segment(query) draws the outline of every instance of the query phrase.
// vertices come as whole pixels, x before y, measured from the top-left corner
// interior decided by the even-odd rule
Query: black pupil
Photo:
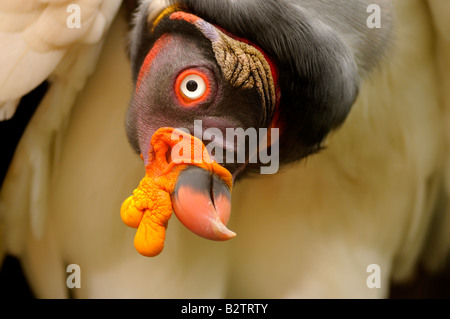
[[[198,83],[196,81],[192,80],[191,80],[187,82],[186,86],[187,90],[189,90],[191,92],[195,92],[198,88]]]

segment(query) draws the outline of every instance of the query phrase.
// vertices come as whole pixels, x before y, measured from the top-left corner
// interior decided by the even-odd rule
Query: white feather
[[[0,121],[11,119],[15,112],[17,108],[20,101],[21,100],[17,99],[15,100],[11,100],[4,102],[0,101]]]
[[[115,16],[121,1],[109,1],[97,1],[93,2],[77,1],[83,13],[89,13],[87,23],[91,26],[84,31],[84,36],[72,37],[58,42],[57,29],[66,34],[69,29],[63,25],[53,25],[50,40],[39,46],[27,45],[25,33],[45,34],[47,26],[39,27],[39,23],[46,23],[62,12],[53,6],[66,6],[69,1],[47,2],[46,6],[38,6],[41,14],[34,24],[36,29],[26,29],[20,34],[0,33],[0,44],[8,43],[13,45],[10,50],[1,50],[0,55],[7,58],[1,61],[0,67],[7,69],[0,91],[0,95],[10,99],[23,95],[47,78],[51,84],[49,89],[30,122],[19,144],[0,193],[1,215],[6,221],[9,230],[6,242],[11,252],[18,254],[24,250],[27,230],[31,229],[31,236],[39,239],[43,238],[48,208],[48,198],[49,182],[53,174],[54,163],[58,160],[65,125],[76,97],[95,68],[103,41],[103,36]],[[49,41],[53,41],[53,45],[64,49],[50,49]],[[11,66],[5,63],[15,61]],[[68,14],[64,12],[64,18]]]
[[[103,36],[121,0],[105,1],[98,0],[56,1],[18,1],[0,0],[0,15],[2,19],[0,25],[0,47],[9,49],[0,50],[0,100],[10,105],[11,101],[17,100],[51,76],[63,59],[77,50],[76,46],[84,43],[97,45]],[[67,23],[70,13],[67,12],[67,7],[72,4],[78,5],[80,9],[81,21],[80,28],[69,28]]]

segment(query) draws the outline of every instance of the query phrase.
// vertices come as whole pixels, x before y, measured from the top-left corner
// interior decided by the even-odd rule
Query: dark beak
[[[183,225],[198,235],[208,239],[222,241],[234,238],[237,235],[226,227],[231,211],[231,191],[225,182],[220,179],[215,173],[194,166],[191,166],[180,173],[172,196],[173,210]]]

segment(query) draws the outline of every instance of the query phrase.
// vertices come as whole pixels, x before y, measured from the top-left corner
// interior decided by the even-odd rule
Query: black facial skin
[[[126,125],[128,138],[131,144],[138,153],[143,153],[147,151],[151,137],[155,131],[161,127],[185,128],[194,135],[194,120],[202,120],[203,131],[209,128],[219,128],[225,138],[226,128],[257,128],[267,126],[261,121],[263,112],[259,96],[255,89],[241,89],[232,87],[223,80],[220,69],[215,60],[210,42],[197,32],[187,33],[171,32],[165,36],[170,37],[170,41],[152,61],[150,70],[137,89],[130,104],[128,112]],[[188,69],[196,69],[207,75],[210,85],[210,93],[207,99],[196,105],[187,107],[180,102],[175,92],[178,88],[174,85],[180,73]],[[233,174],[243,163],[224,163],[223,165]],[[187,25],[183,30],[190,30]],[[210,141],[204,140],[206,146]]]
[[[357,96],[361,79],[379,65],[389,47],[392,32],[393,20],[389,13],[390,1],[375,1],[383,6],[383,29],[369,29],[365,22],[367,17],[366,8],[374,0],[358,0],[350,5],[344,0],[168,0],[168,4],[176,5],[178,9],[195,15],[210,23],[219,27],[238,37],[246,39],[257,45],[273,60],[279,73],[278,86],[280,92],[278,108],[275,113],[277,121],[275,125],[279,128],[279,161],[281,165],[300,160],[321,150],[326,136],[344,123]],[[186,38],[190,35],[216,77],[217,87],[224,89],[222,94],[218,91],[219,100],[215,100],[214,104],[223,105],[224,117],[238,126],[259,128],[271,126],[272,115],[268,114],[266,123],[258,123],[262,110],[251,103],[253,92],[232,91],[225,83],[219,83],[221,78],[212,55],[211,43],[188,23],[175,23],[166,18],[150,33],[148,4],[144,2],[137,15],[130,41],[130,58],[135,80],[146,55],[157,39],[165,33],[183,34]],[[137,110],[131,110],[127,130],[132,145],[139,151],[136,131],[132,122]],[[166,119],[162,117],[157,120],[162,124]],[[240,106],[235,114],[234,105]],[[188,122],[188,115],[182,122]],[[174,55],[174,60],[182,58]]]
[[[274,112],[277,120],[275,124],[279,129],[279,166],[302,159],[321,150],[326,136],[344,123],[358,94],[361,77],[366,75],[379,64],[389,45],[392,23],[388,10],[384,14],[384,28],[370,30],[365,23],[366,7],[372,0],[357,0],[350,8],[345,0],[211,0],[168,0],[181,10],[195,15],[212,24],[217,26],[238,37],[246,39],[257,45],[273,60],[279,73],[278,86],[280,92],[278,109]],[[209,61],[209,68],[217,78],[218,98],[213,104],[222,106],[224,119],[233,121],[233,127],[270,127],[273,114],[268,114],[266,123],[259,123],[263,110],[257,104],[258,99],[254,92],[232,89],[222,82],[212,54],[211,43],[187,22],[176,23],[165,17],[152,33],[148,24],[148,9],[144,4],[140,9],[130,42],[130,55],[135,79],[145,57],[156,40],[165,33],[183,34],[186,40],[189,35],[203,56],[202,61]],[[137,133],[129,119],[128,137],[137,150]],[[192,122],[193,115],[185,113],[183,123]],[[156,122],[164,123],[167,118],[161,117]],[[386,1],[382,1],[383,8],[391,5]],[[182,59],[181,55],[172,59]],[[209,110],[202,115],[207,116]]]

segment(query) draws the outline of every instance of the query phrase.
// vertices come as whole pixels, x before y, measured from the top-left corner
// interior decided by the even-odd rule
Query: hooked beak
[[[226,227],[231,211],[231,193],[227,184],[223,181],[214,173],[198,167],[192,166],[181,172],[178,178],[172,198],[173,209],[177,217],[183,225],[198,235],[211,240],[224,241],[234,238],[237,235]]]

